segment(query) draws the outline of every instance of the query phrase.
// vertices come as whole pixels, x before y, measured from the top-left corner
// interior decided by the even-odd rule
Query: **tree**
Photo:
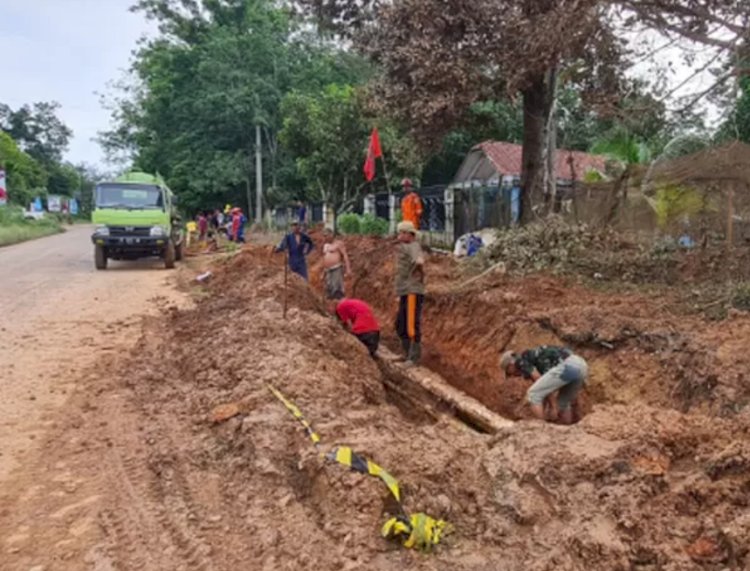
[[[303,93],[316,93],[329,83],[357,83],[370,72],[361,57],[344,52],[333,44],[299,29],[293,16],[270,0],[143,0],[135,6],[159,24],[161,35],[144,46],[136,55],[131,83],[119,86],[121,95],[111,103],[115,127],[100,138],[109,156],[128,155],[141,169],[160,172],[183,198],[183,204],[189,208],[200,208],[226,201],[252,204],[255,173],[255,125],[261,125],[262,133],[266,201],[286,202],[301,184],[293,158],[279,142],[278,134],[282,126],[281,103],[286,94],[294,90]]]
[[[57,115],[60,105],[56,102],[37,102],[30,106],[24,105],[15,111],[6,105],[0,104],[0,128],[11,136],[19,145],[22,149],[35,159],[46,165],[61,161],[63,154],[67,149],[72,132]]]
[[[459,126],[443,137],[441,146],[437,153],[431,155],[425,167],[421,182],[425,186],[429,186],[447,183],[454,177],[469,150],[475,145],[486,140],[494,140],[521,143],[523,135],[523,113],[521,105],[504,100],[498,101],[480,101],[470,106],[464,116],[459,121]]]
[[[46,180],[46,174],[43,167],[29,155],[21,150],[9,134],[0,131],[0,165],[7,171],[7,185],[10,202],[26,206],[42,191]]]
[[[281,141],[294,158],[300,173],[308,183],[309,189],[330,206],[336,214],[345,210],[355,202],[366,185],[362,173],[362,165],[370,131],[368,124],[364,121],[362,110],[353,87],[332,84],[319,94],[307,94],[294,92],[287,95],[282,105],[283,128],[280,134]]]
[[[71,197],[78,191],[81,184],[81,175],[73,165],[68,163],[55,163],[48,168],[47,190],[48,194],[69,196]]]
[[[580,82],[590,93],[613,80],[620,60],[620,46],[613,35],[610,10],[594,0],[565,1],[525,0],[487,1],[400,0],[377,5],[371,25],[359,19],[354,37],[357,45],[381,67],[383,73],[376,87],[381,111],[394,113],[398,119],[407,123],[420,141],[440,141],[444,134],[459,123],[466,110],[478,101],[520,97],[523,110],[522,140],[524,149],[522,180],[526,205],[539,201],[550,180],[551,158],[546,155],[551,130],[558,74],[563,63],[575,63]],[[332,8],[331,3],[317,2],[318,13]],[[532,209],[526,208],[524,216],[529,217]]]
[[[747,29],[747,1],[697,0],[687,3],[682,0],[461,0],[396,0],[389,2],[350,0],[301,0],[316,15],[353,36],[357,45],[382,67],[377,96],[383,110],[392,112],[409,125],[421,141],[436,141],[457,123],[465,110],[478,100],[503,97],[521,98],[524,111],[522,184],[525,220],[530,217],[531,205],[537,204],[551,180],[552,154],[555,148],[555,100],[560,73],[581,87],[586,104],[608,106],[621,90],[621,73],[626,62],[624,41],[619,37],[622,30],[647,27],[727,51],[735,48]]]
[[[740,78],[739,85],[739,95],[730,108],[729,116],[722,125],[718,135],[720,141],[735,139],[750,143],[750,75]]]

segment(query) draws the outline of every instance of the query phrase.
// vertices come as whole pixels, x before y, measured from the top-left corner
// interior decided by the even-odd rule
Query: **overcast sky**
[[[83,162],[102,166],[104,158],[101,150],[93,138],[109,126],[109,113],[102,108],[98,93],[106,92],[108,83],[123,76],[139,38],[154,30],[141,14],[130,13],[128,8],[135,0],[0,0],[0,101],[15,108],[25,103],[54,100],[62,104],[60,115],[74,133],[66,158],[75,163]],[[669,77],[668,84],[676,85],[690,75],[689,70],[680,64],[679,49],[659,53],[659,60],[672,59],[678,69]],[[711,76],[707,73],[692,80],[674,95],[683,95],[698,92],[710,84]],[[636,67],[640,75],[653,78],[653,70],[646,64]],[[658,45],[663,41],[649,34],[635,39]]]
[[[109,125],[109,115],[101,106],[97,93],[106,91],[107,83],[122,76],[139,38],[151,29],[141,14],[131,14],[128,9],[134,0],[0,0],[0,100],[14,108],[37,101],[57,100],[63,107],[58,113],[74,133],[66,159],[76,163],[103,164],[103,155],[98,144],[91,139]]]

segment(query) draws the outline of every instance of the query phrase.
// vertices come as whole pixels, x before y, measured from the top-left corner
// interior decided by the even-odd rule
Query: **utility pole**
[[[258,224],[262,222],[262,169],[261,128],[260,124],[256,124],[256,207],[255,220]]]

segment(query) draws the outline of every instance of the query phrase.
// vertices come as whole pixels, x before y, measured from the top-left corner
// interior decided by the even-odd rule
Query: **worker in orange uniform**
[[[423,211],[423,205],[421,199],[418,194],[413,188],[411,180],[407,178],[402,180],[402,185],[405,195],[401,202],[402,221],[407,222],[411,222],[416,230],[419,230],[421,218]]]

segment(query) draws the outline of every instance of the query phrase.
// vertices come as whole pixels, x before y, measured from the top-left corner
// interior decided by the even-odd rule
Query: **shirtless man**
[[[326,298],[331,300],[342,299],[345,297],[344,288],[344,275],[349,276],[351,273],[350,261],[344,243],[336,238],[332,230],[326,229],[324,233],[323,259],[324,265],[324,281]]]

